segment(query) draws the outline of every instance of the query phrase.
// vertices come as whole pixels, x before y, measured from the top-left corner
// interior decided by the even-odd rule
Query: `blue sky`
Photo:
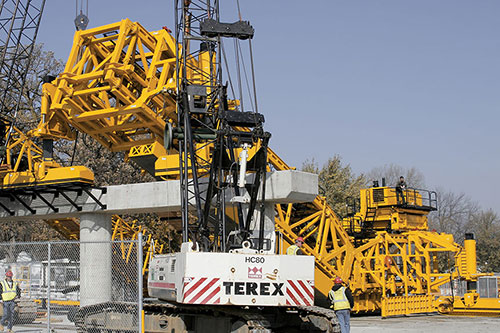
[[[313,158],[321,164],[337,153],[358,173],[367,172],[376,167],[391,163],[419,169],[425,176],[427,188],[440,187],[457,193],[464,192],[484,208],[491,208],[500,213],[500,203],[497,193],[500,188],[499,110],[500,106],[500,1],[423,0],[417,1],[390,0],[338,1],[291,1],[240,0],[243,18],[250,21],[257,32],[253,41],[259,109],[266,117],[266,128],[273,134],[271,145],[289,164],[300,167],[304,160]],[[173,0],[120,1],[116,0],[89,0],[90,28],[127,18],[139,22],[150,30],[157,30],[166,25],[173,29]],[[70,51],[74,31],[75,1],[61,0],[48,0],[37,40],[65,61]],[[221,0],[223,19],[228,22],[236,20],[235,1]]]

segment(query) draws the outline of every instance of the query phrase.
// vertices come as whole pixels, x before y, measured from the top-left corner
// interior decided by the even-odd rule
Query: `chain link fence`
[[[20,287],[20,297],[16,301],[16,310],[14,314],[14,331],[21,329],[25,332],[97,332],[103,330],[122,332],[142,332],[142,300],[143,284],[142,279],[143,269],[142,242],[139,236],[139,240],[129,241],[95,242],[61,241],[56,242],[0,243],[0,280],[4,281],[5,273],[9,270],[13,272],[13,279]],[[7,328],[8,321],[0,323]],[[0,311],[3,315],[3,306]]]

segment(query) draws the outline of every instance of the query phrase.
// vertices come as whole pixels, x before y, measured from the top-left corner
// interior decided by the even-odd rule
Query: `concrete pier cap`
[[[81,207],[81,212],[61,196],[55,197],[49,194],[42,194],[58,211],[56,212],[40,199],[28,196],[22,198],[28,206],[36,211],[34,214],[17,201],[12,201],[7,198],[0,198],[0,202],[7,206],[15,214],[11,216],[7,211],[0,208],[0,221],[24,221],[30,219],[52,219],[72,217],[78,217],[82,214],[91,213],[128,214],[169,212],[180,211],[181,207],[180,185],[178,180],[107,186],[104,194],[101,190],[92,190],[92,194],[102,203],[106,205],[106,209],[102,209],[94,200],[85,193],[79,195],[75,192],[68,192],[67,195],[77,204]],[[276,204],[307,202],[313,201],[318,192],[318,176],[314,174],[293,170],[271,172],[267,174],[266,189],[266,202]]]

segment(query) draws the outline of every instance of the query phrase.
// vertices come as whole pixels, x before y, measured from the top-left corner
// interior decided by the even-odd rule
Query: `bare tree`
[[[374,181],[376,180],[380,181],[384,177],[388,186],[395,186],[398,181],[400,176],[405,177],[406,182],[409,187],[421,189],[425,187],[425,178],[423,174],[417,169],[415,167],[407,168],[397,165],[391,163],[380,167],[374,167],[371,171],[367,173],[366,178],[370,181]]]
[[[80,134],[75,145],[75,142],[59,141],[56,145],[57,155],[58,161],[62,164],[69,165],[73,160],[73,165],[84,165],[94,172],[95,176],[95,184],[101,186],[136,183],[139,182],[153,181],[155,178],[142,171],[140,167],[132,163],[124,162],[125,153],[121,152],[112,152],[104,147],[90,136]]]
[[[437,211],[430,214],[429,221],[429,225],[431,229],[435,229],[440,232],[450,233],[454,235],[455,241],[462,242],[466,232],[470,232],[470,224],[475,215],[479,213],[480,211],[479,205],[463,193],[458,194],[440,189],[436,189],[438,201],[437,206]]]
[[[497,214],[490,209],[489,210],[480,212],[473,217],[469,226],[471,231],[473,231],[475,235],[477,243],[477,262],[479,270],[485,272],[500,272],[500,220]]]
[[[38,122],[38,119],[40,110],[43,78],[50,74],[56,74],[62,71],[64,67],[64,62],[55,58],[53,52],[43,50],[43,45],[36,45],[33,51],[29,70],[23,91],[23,95],[20,101],[16,122],[16,126],[25,132],[35,127]],[[13,109],[17,101],[17,97],[7,95],[7,99],[14,97],[14,99],[3,104],[10,105]],[[4,114],[14,114],[9,110],[3,110]],[[21,61],[28,61],[26,59]]]
[[[41,99],[41,89],[42,77],[48,74],[61,72],[63,68],[63,62],[54,58],[53,52],[48,51],[44,51],[42,45],[37,45],[33,51],[30,67],[23,92],[16,121],[16,126],[24,132],[34,128],[38,123]],[[0,223],[0,242],[14,241],[34,241],[52,239],[60,239],[59,234],[53,230],[43,221],[27,221],[23,222]],[[12,100],[11,104],[5,103],[14,107],[16,101]],[[7,109],[5,113],[9,113]]]

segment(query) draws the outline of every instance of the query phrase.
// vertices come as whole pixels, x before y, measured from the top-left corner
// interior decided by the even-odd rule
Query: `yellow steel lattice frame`
[[[2,178],[7,173],[18,171],[23,157],[25,158],[29,172],[33,173],[37,171],[35,164],[42,162],[42,149],[35,144],[30,138],[30,137],[14,126],[11,130],[10,125],[7,127],[5,140],[9,139],[5,148],[5,162],[4,167],[0,172],[2,174]]]
[[[453,253],[459,269],[453,272],[452,278],[460,276],[470,278],[479,277],[478,273],[472,276],[465,265],[460,263],[465,261],[465,250],[454,242],[451,235],[425,231],[409,231],[398,234],[391,234],[387,232],[378,232],[375,237],[364,240],[356,245],[352,237],[347,234],[342,222],[327,203],[325,198],[318,196],[312,203],[300,204],[277,205],[276,229],[282,233],[287,244],[292,244],[294,239],[300,236],[306,240],[302,251],[316,258],[316,287],[325,297],[332,286],[332,280],[337,276],[348,282],[356,299],[354,311],[371,311],[382,310],[385,315],[404,314],[433,309],[432,304],[433,297],[426,297],[438,291],[438,287],[450,280],[450,274],[438,272],[436,254],[440,252]],[[279,171],[291,168],[269,148],[268,153],[269,162]],[[407,306],[399,308],[399,313],[394,309],[401,304],[401,298]],[[386,296],[401,297],[395,300]],[[412,295],[420,295],[424,297],[408,297]]]
[[[174,118],[176,107],[172,93],[176,86],[174,66],[176,44],[173,38],[164,30],[150,33],[139,24],[126,19],[120,22],[93,29],[75,32],[73,47],[64,71],[52,84],[47,84],[47,90],[52,90],[42,111],[42,120],[35,135],[57,138],[73,139],[74,135],[68,127],[59,126],[60,122],[66,122],[79,131],[89,134],[104,146],[113,151],[124,151],[135,145],[148,144],[162,140],[166,118]]]
[[[40,185],[51,185],[69,182],[79,182],[83,184],[93,184],[94,176],[90,170],[83,166],[79,166],[63,167],[52,158],[43,158],[43,154],[42,149],[32,141],[32,133],[25,134],[19,129],[4,122],[4,126],[7,128],[4,141],[7,142],[3,148],[5,156],[3,163],[0,167],[0,184],[3,189],[30,187]]]

